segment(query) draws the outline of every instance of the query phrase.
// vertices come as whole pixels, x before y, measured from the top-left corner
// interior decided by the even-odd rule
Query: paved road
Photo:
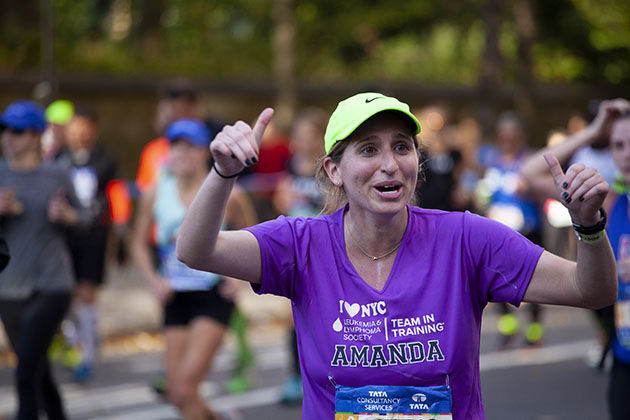
[[[546,315],[547,334],[544,346],[534,349],[513,349],[501,352],[494,351],[497,338],[493,328],[496,318],[491,307],[485,317],[482,332],[482,356],[480,362],[484,400],[488,419],[566,420],[607,419],[605,400],[606,376],[586,365],[584,359],[594,342],[594,334],[589,314],[585,311],[566,308],[551,308]],[[154,337],[138,336],[134,345],[122,341],[106,349],[94,381],[86,385],[78,385],[69,381],[69,373],[58,367],[57,374],[63,385],[63,392],[71,417],[78,420],[168,420],[178,418],[176,411],[158,398],[146,384],[155,373],[160,370],[161,353]],[[253,340],[258,353],[255,370],[251,373],[252,389],[240,395],[229,395],[224,387],[233,365],[230,342],[219,355],[212,372],[203,386],[204,395],[218,408],[236,411],[242,419],[299,420],[301,411],[299,407],[287,407],[280,404],[281,386],[285,375],[288,357],[282,331],[274,330]],[[0,418],[10,418],[15,408],[10,368],[0,366]],[[146,350],[138,353],[138,347]]]

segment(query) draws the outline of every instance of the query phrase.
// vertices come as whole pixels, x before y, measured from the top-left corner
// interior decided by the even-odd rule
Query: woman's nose
[[[398,163],[392,151],[385,151],[382,155],[382,159],[381,166],[382,170],[388,173],[392,173],[396,171],[398,168]]]

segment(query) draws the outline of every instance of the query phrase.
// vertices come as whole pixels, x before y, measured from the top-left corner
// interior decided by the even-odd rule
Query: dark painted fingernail
[[[568,187],[568,183],[567,182],[563,182],[562,187],[566,189]]]
[[[584,201],[584,197],[582,195],[581,198],[580,196],[578,200],[581,201],[579,202]]]
[[[231,158],[235,159],[236,158],[235,154],[231,154]]]
[[[567,192],[563,192],[562,195],[562,197],[566,199],[568,197],[568,193]]]
[[[258,162],[258,159],[256,157],[252,157],[251,160],[254,164]]]
[[[572,197],[571,199],[570,197],[566,199],[567,204],[568,203],[571,203],[572,199]]]
[[[251,165],[251,161],[248,159],[246,159],[245,162],[247,166],[250,166]]]

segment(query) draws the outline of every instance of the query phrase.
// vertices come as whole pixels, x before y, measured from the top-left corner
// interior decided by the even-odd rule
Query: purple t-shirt
[[[454,419],[485,419],[480,389],[479,356],[482,311],[488,302],[508,302],[519,306],[543,250],[504,225],[470,213],[446,212],[408,206],[408,224],[384,290],[378,291],[363,281],[348,258],[345,247],[343,224],[344,208],[328,216],[295,219],[283,217],[246,229],[255,235],[260,246],[262,263],[262,283],[253,287],[257,293],[270,293],[291,298],[297,334],[304,389],[303,419],[334,419],[335,384],[353,387],[368,385],[435,386],[451,384]]]

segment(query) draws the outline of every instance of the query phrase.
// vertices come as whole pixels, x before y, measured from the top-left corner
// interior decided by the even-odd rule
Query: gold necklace
[[[402,242],[402,237],[401,239],[395,247],[386,253],[380,256],[375,256],[371,255],[364,250],[358,243],[354,237],[349,227],[347,232],[351,235],[350,236],[355,244],[363,254],[370,258],[373,261],[375,261],[383,258],[390,255],[391,254],[397,250],[400,246]]]

